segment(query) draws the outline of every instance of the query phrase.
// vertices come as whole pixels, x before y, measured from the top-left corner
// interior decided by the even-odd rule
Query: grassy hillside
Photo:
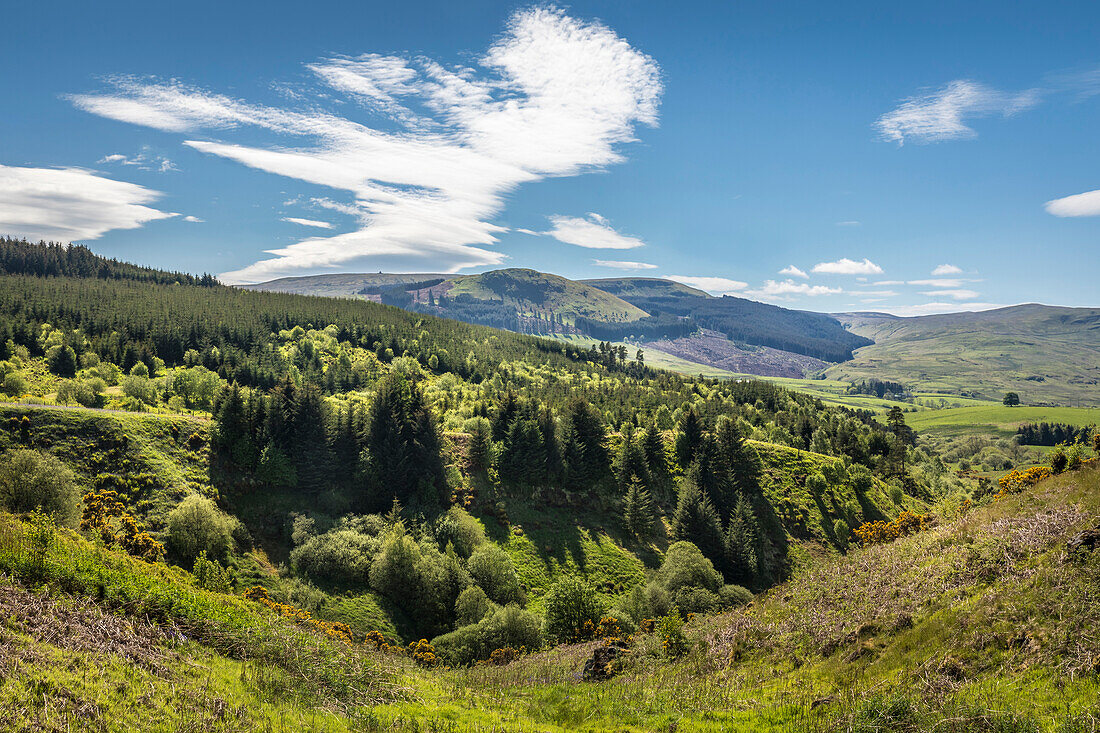
[[[1095,357],[1100,347],[1100,309],[1064,308],[1030,304],[976,313],[963,313],[905,318],[873,313],[842,314],[837,317],[853,332],[873,339],[876,344],[859,349],[853,360],[831,367],[827,376],[842,380],[869,378],[900,381],[914,390],[998,399],[1007,391],[1016,391],[1025,404],[1048,404],[1100,406],[1100,364]]]
[[[326,639],[249,601],[197,589],[187,574],[131,560],[59,531],[52,536],[50,560],[37,561],[29,527],[4,516],[0,522],[0,606],[4,613],[0,722],[13,729],[358,731],[365,730],[524,731],[604,730],[755,731],[1091,731],[1100,723],[1096,661],[1100,658],[1096,590],[1100,582],[1100,548],[1067,553],[1066,540],[1095,525],[1100,511],[1100,473],[1084,469],[968,510],[944,505],[933,528],[823,562],[736,612],[687,623],[684,655],[669,657],[658,634],[636,634],[609,681],[584,682],[578,673],[598,642],[553,648],[508,663],[452,670],[420,669],[401,653],[383,653]]]
[[[909,425],[920,432],[948,434],[979,430],[999,433],[1006,436],[1013,435],[1021,424],[1047,422],[1084,426],[1100,424],[1100,408],[1046,407],[1031,407],[1027,406],[1009,407],[994,403],[980,406],[973,406],[944,410],[920,411],[907,418]]]
[[[563,317],[570,325],[579,317],[602,322],[619,323],[635,321],[648,315],[645,311],[617,297],[582,282],[570,280],[563,277],[528,269],[512,268],[453,278],[446,294],[455,298],[464,294],[483,301],[502,300],[515,306],[517,313],[524,316],[553,312]]]
[[[341,273],[312,276],[287,277],[257,284],[240,286],[246,289],[262,291],[349,298],[363,298],[362,289],[373,286],[394,286],[413,282],[452,277],[452,275],[424,273]]]
[[[683,297],[699,297],[706,298],[711,297],[706,292],[675,281],[656,278],[628,277],[621,278],[604,278],[583,280],[579,281],[622,298]]]

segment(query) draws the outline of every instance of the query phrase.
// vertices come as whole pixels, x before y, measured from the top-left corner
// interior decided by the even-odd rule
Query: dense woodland
[[[257,546],[284,564],[280,579],[265,581],[282,600],[358,620],[357,633],[381,627],[394,637],[430,639],[454,663],[484,659],[492,650],[580,638],[607,613],[625,628],[670,612],[709,612],[734,605],[789,575],[791,535],[806,532],[804,510],[776,506],[756,444],[787,446],[825,459],[820,471],[798,477],[813,501],[824,502],[834,488],[849,487],[859,499],[827,510],[841,515],[820,540],[843,550],[858,519],[879,516],[866,495],[877,484],[901,496],[931,496],[943,471],[914,470],[915,462],[932,460],[915,445],[900,409],[884,426],[868,414],[833,407],[766,382],[706,380],[657,371],[608,342],[586,349],[365,302],[242,290],[98,259],[85,250],[69,259],[72,248],[7,243],[9,273],[0,277],[0,344],[5,390],[11,378],[41,362],[56,380],[56,400],[100,407],[113,385],[122,389],[114,404],[127,410],[212,411],[207,488],[185,497],[166,517],[147,517],[160,531],[169,560],[217,579],[231,567],[248,576],[244,553]],[[532,607],[510,557],[487,537],[483,522],[506,524],[508,507],[600,517],[624,544],[644,553],[667,546],[644,584],[590,589],[578,579],[556,584]]]
[[[852,350],[874,342],[845,330],[836,320],[827,315],[793,310],[736,297],[706,298],[695,296],[639,296],[625,293],[619,296],[657,318],[671,315],[689,319],[696,326],[721,332],[734,341],[754,345],[760,345],[793,352],[832,362],[845,361],[852,358]],[[624,333],[629,333],[629,324],[623,324]],[[593,281],[593,285],[599,286],[599,281]]]

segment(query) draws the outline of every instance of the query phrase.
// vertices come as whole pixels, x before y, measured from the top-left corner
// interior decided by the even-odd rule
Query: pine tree
[[[488,470],[492,462],[492,447],[491,428],[488,421],[483,418],[474,418],[468,423],[470,437],[467,444],[467,466],[469,471],[474,474],[482,474]]]
[[[372,404],[365,435],[364,466],[366,490],[360,501],[366,511],[378,511],[387,505],[391,498],[398,498],[407,504],[416,502],[435,507],[445,501],[448,491],[440,437],[434,418],[418,387],[399,373],[390,374],[380,383]]]
[[[759,539],[759,528],[752,507],[745,498],[740,497],[730,517],[725,539],[727,576],[729,581],[745,586],[750,586],[755,582],[758,571],[758,561],[756,549]]]
[[[694,543],[708,559],[720,566],[724,565],[725,555],[725,542],[718,514],[710,500],[705,496],[693,482],[686,478],[680,484],[679,496],[672,523],[672,535],[675,540],[682,540]]]
[[[627,487],[634,481],[640,482],[643,488],[648,490],[651,485],[651,480],[648,463],[640,443],[627,425],[623,432],[623,439],[613,465],[614,472],[621,486]]]
[[[234,473],[247,471],[253,468],[256,456],[245,404],[239,387],[235,382],[219,404],[216,419],[216,429],[211,441],[215,456],[227,472]]]
[[[500,460],[500,475],[503,480],[519,485],[536,486],[546,482],[546,457],[542,434],[536,421],[528,417],[517,417],[511,423],[503,444]]]
[[[649,472],[652,489],[660,495],[665,496],[670,493],[672,486],[672,476],[666,444],[655,422],[651,422],[639,441],[644,454]]]
[[[293,405],[293,419],[294,431],[290,437],[291,448],[289,455],[295,467],[300,488],[317,493],[333,479],[333,470],[327,430],[327,410],[322,393],[314,384],[307,383],[296,393]],[[345,475],[354,473],[354,466],[341,467]]]
[[[677,461],[682,470],[686,470],[696,458],[696,454],[703,440],[703,425],[694,408],[689,406],[683,413],[679,421],[678,430],[675,440],[675,453]]]
[[[492,430],[492,439],[498,442],[503,441],[507,433],[509,426],[520,410],[519,400],[513,392],[509,390],[503,397],[496,409],[491,420]]]
[[[718,422],[715,435],[720,460],[728,481],[741,496],[754,494],[759,491],[759,458],[754,448],[748,444],[736,421],[724,415]]]
[[[585,401],[575,397],[567,406],[565,419],[566,431],[563,448],[566,473],[566,483],[572,490],[579,491],[590,490],[606,478],[610,470],[606,447],[606,433],[600,414]]]
[[[626,528],[636,539],[644,539],[652,529],[656,518],[650,493],[639,480],[635,478],[630,481],[623,499],[623,517]]]

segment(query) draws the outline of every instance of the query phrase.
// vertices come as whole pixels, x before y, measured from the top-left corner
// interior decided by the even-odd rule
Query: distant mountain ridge
[[[609,341],[635,340],[653,343],[679,342],[704,328],[717,332],[734,343],[722,351],[744,352],[733,356],[735,364],[752,365],[752,350],[743,346],[766,347],[811,358],[803,362],[788,360],[788,364],[842,361],[851,358],[852,350],[872,341],[844,330],[833,316],[789,309],[740,298],[718,298],[684,284],[660,278],[614,278],[574,280],[529,269],[511,268],[470,275],[369,273],[323,275],[282,279],[247,287],[254,289],[369,299],[415,311],[447,316],[460,320],[541,335],[582,335]],[[771,364],[763,374],[773,374]]]
[[[1016,391],[1025,403],[1100,405],[1100,308],[1073,308],[1030,303],[985,311],[906,317],[870,312],[833,314],[848,330],[872,339],[876,342],[858,350],[851,361],[829,367],[827,375],[839,379],[876,379],[898,381],[917,391],[962,393],[998,400],[1007,391]]]

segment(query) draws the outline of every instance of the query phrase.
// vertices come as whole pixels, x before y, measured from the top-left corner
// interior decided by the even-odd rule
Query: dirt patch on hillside
[[[670,340],[666,339],[645,343],[645,347],[664,352],[690,361],[736,372],[763,376],[800,378],[828,367],[830,363],[812,357],[762,346],[740,346],[719,332],[704,329],[696,335]]]

